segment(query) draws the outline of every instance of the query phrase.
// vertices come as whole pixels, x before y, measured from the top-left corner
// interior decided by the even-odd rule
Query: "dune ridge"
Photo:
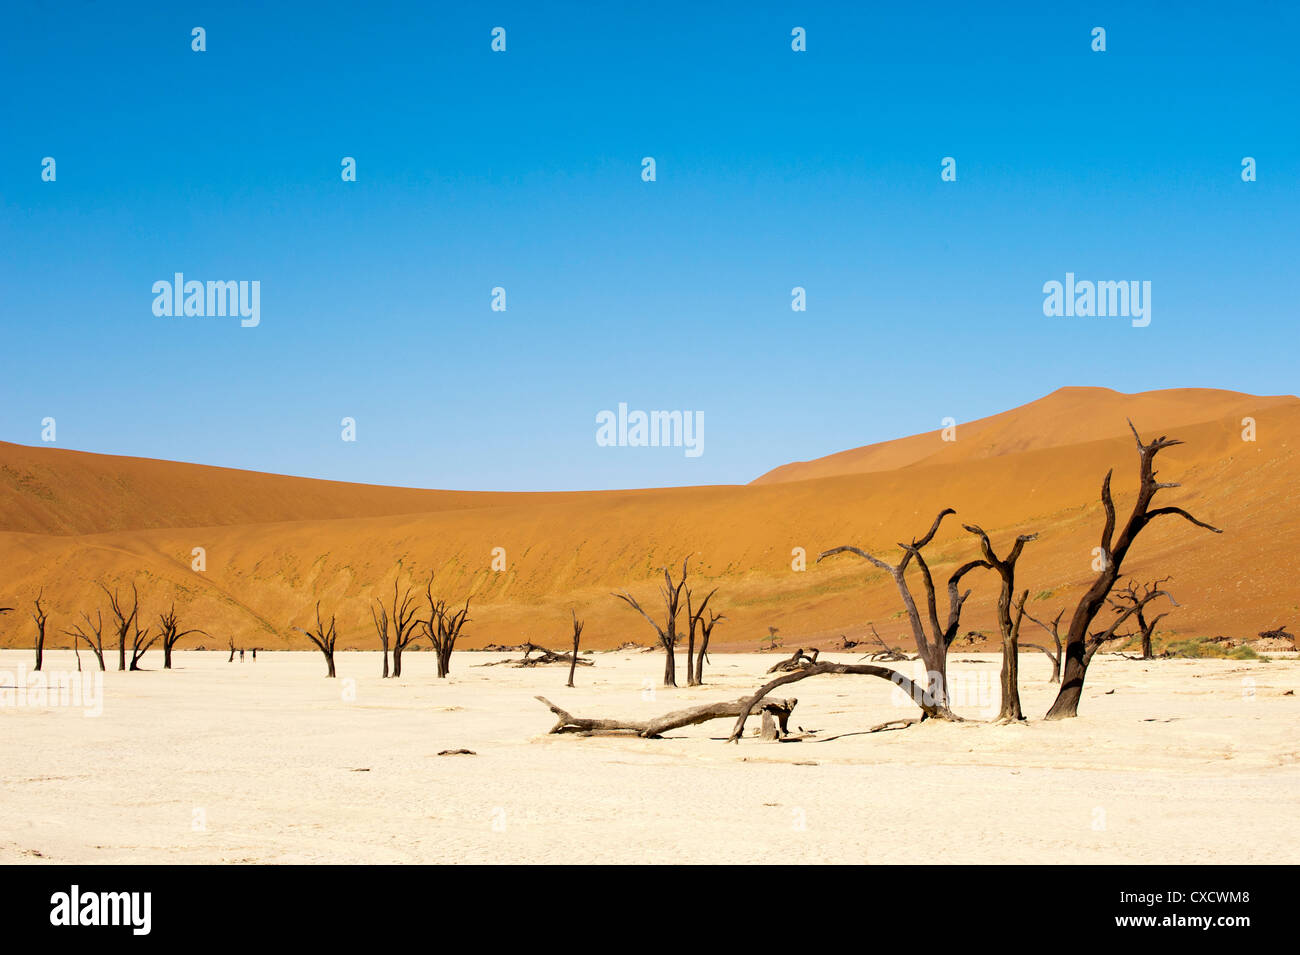
[[[819,459],[832,473],[771,479],[781,468],[748,485],[617,491],[541,493],[430,491],[346,484],[0,443],[0,603],[22,606],[42,587],[52,612],[51,645],[69,646],[60,631],[80,611],[104,605],[94,581],[138,582],[150,618],[174,598],[185,619],[210,633],[189,646],[302,647],[290,627],[304,622],[318,600],[339,618],[341,649],[375,647],[366,601],[391,588],[395,571],[421,588],[431,572],[449,598],[475,597],[463,644],[564,643],[570,607],[587,619],[583,645],[600,649],[653,638],[648,626],[609,594],[622,587],[653,603],[659,568],[690,554],[700,588],[720,587],[715,603],[729,618],[713,635],[717,649],[755,649],[773,625],[786,645],[826,646],[867,633],[869,620],[892,642],[910,643],[892,581],[860,560],[841,557],[817,565],[818,551],[850,542],[893,558],[897,542],[922,532],[942,506],[958,508],[930,548],[937,574],[974,555],[974,543],[959,521],[979,522],[998,541],[1025,530],[1041,534],[1020,562],[1020,581],[1032,591],[1031,612],[1052,615],[1085,587],[1101,522],[1099,483],[1110,466],[1120,511],[1132,500],[1138,459],[1124,418],[1131,416],[1144,435],[1170,434],[1188,443],[1162,454],[1161,478],[1184,484],[1161,495],[1224,529],[1224,535],[1207,535],[1174,520],[1146,531],[1125,569],[1138,577],[1172,576],[1180,607],[1165,620],[1166,634],[1250,635],[1300,617],[1300,601],[1275,568],[1291,566],[1300,540],[1299,400],[1191,390],[1125,396],[1099,389],[1064,389],[1028,405],[960,428],[955,444],[925,434],[871,447],[861,458]],[[994,581],[979,575],[962,630],[993,632]],[[30,643],[31,622],[18,612],[0,619],[0,646]],[[490,570],[493,547],[506,548],[507,571]],[[192,548],[206,548],[207,571],[191,571]],[[1257,420],[1257,441],[1243,442],[1241,418]],[[796,546],[807,552],[807,570],[791,569]]]

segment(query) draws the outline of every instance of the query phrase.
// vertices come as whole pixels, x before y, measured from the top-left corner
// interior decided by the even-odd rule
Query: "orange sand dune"
[[[79,611],[106,606],[93,582],[138,583],[149,619],[175,598],[185,624],[209,632],[186,645],[304,646],[289,627],[306,622],[316,600],[339,618],[340,647],[375,647],[367,601],[391,588],[395,575],[421,585],[435,571],[440,593],[454,600],[474,595],[464,646],[517,642],[565,643],[570,606],[586,619],[585,645],[596,648],[652,639],[650,627],[609,593],[622,587],[653,603],[659,568],[691,554],[701,590],[719,588],[714,605],[729,618],[714,632],[717,648],[753,649],[774,625],[787,645],[832,645],[841,633],[861,637],[871,620],[890,641],[907,641],[896,590],[885,575],[854,557],[815,563],[818,551],[849,542],[896,560],[896,542],[923,532],[941,506],[957,508],[928,551],[938,574],[975,555],[960,521],[980,523],[1001,547],[1017,531],[1039,532],[1020,563],[1020,582],[1032,592],[1031,612],[1051,616],[1086,587],[1101,521],[1098,491],[1106,468],[1113,467],[1120,511],[1133,499],[1137,454],[1123,419],[1132,417],[1145,436],[1167,432],[1188,442],[1161,454],[1160,478],[1185,484],[1161,495],[1225,529],[1216,536],[1168,518],[1145,532],[1124,569],[1144,577],[1171,575],[1180,606],[1165,619],[1166,635],[1250,634],[1300,618],[1300,597],[1288,584],[1300,540],[1300,401],[1194,390],[1125,396],[1099,389],[1065,389],[1025,407],[959,428],[957,443],[944,444],[936,433],[873,447],[874,468],[803,480],[766,477],[753,485],[628,491],[509,494],[408,490],[344,484],[171,463],[0,444],[0,604],[24,605],[43,586],[51,612],[51,643],[69,645],[60,632]],[[993,581],[977,578],[962,629],[992,632]],[[31,622],[13,613],[0,619],[0,644],[28,644]],[[1257,419],[1257,441],[1242,441],[1241,418]],[[207,550],[207,571],[190,570],[194,547]],[[507,570],[489,568],[494,547],[506,548]],[[792,549],[807,550],[807,570],[792,570]]]
[[[1295,404],[1294,396],[1261,397],[1214,389],[1176,389],[1128,395],[1097,387],[1065,387],[1027,405],[983,419],[957,424],[957,441],[943,442],[939,430],[845,451],[811,461],[782,465],[754,480],[753,485],[889,470],[924,463],[946,463],[1069,445],[1127,434],[1126,418],[1167,429],[1233,416],[1240,418],[1261,410]]]

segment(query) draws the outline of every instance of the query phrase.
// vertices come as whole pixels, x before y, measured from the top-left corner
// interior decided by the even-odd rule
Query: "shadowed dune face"
[[[849,542],[896,561],[898,542],[922,533],[942,506],[957,508],[927,552],[938,577],[977,553],[961,522],[981,523],[1000,549],[1018,532],[1039,532],[1019,564],[1019,583],[1031,591],[1030,612],[1051,617],[1085,588],[1101,526],[1100,483],[1111,466],[1121,516],[1136,491],[1137,454],[1124,419],[1131,416],[1145,438],[1166,433],[1187,443],[1161,453],[1159,478],[1184,485],[1161,493],[1158,503],[1182,505],[1225,531],[1215,536],[1172,518],[1159,521],[1141,536],[1124,569],[1137,577],[1174,576],[1170,585],[1181,605],[1164,620],[1165,635],[1250,635],[1300,617],[1289,573],[1300,541],[1300,401],[1193,389],[1126,396],[1100,389],[1064,389],[1023,408],[959,427],[955,444],[924,434],[770,472],[752,485],[628,491],[504,494],[361,486],[154,461],[0,444],[0,603],[20,606],[43,586],[51,609],[51,645],[69,645],[61,631],[81,611],[104,606],[94,582],[138,583],[149,622],[175,598],[185,624],[209,631],[185,645],[302,646],[289,627],[305,623],[317,599],[339,619],[340,647],[375,647],[367,601],[391,589],[395,573],[421,587],[432,571],[449,600],[475,595],[463,645],[567,642],[569,607],[587,619],[583,645],[596,648],[652,639],[650,627],[608,594],[626,586],[647,606],[656,602],[657,569],[690,554],[701,591],[720,587],[715,606],[729,618],[714,631],[715,647],[753,649],[774,625],[787,645],[832,645],[841,633],[861,638],[871,620],[888,641],[911,645],[896,592],[889,578],[857,558],[841,556],[817,565],[817,552]],[[994,633],[995,580],[976,574],[962,629]],[[13,613],[0,620],[0,643],[13,647],[29,643],[31,622]],[[1242,417],[1256,419],[1257,441],[1242,441]],[[505,548],[506,571],[491,570],[493,548]],[[195,547],[206,549],[206,571],[190,569]],[[805,572],[792,570],[793,549],[808,554]]]

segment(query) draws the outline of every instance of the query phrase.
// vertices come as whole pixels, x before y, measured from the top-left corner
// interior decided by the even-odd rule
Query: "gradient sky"
[[[58,446],[355,481],[433,487],[542,490],[745,482],[774,466],[1002,411],[1069,384],[1131,391],[1199,385],[1267,394],[1295,393],[1300,245],[1300,15],[1295,4],[1022,4],[989,15],[982,4],[247,4],[17,3],[7,4],[0,42],[0,440],[39,445],[42,417],[58,419]],[[1070,271],[1082,278],[1152,281],[1152,325],[1138,330],[1120,318],[1044,318],[1042,284]],[[155,318],[151,285],[180,271],[188,278],[261,281],[261,326],[248,330],[229,318]],[[678,449],[597,447],[595,414],[617,406],[704,411],[705,454],[689,459]],[[357,158],[358,182],[340,181],[341,157]],[[939,181],[943,156],[957,158],[958,182]],[[1258,182],[1241,182],[1241,157],[1257,158]],[[507,28],[507,53],[488,49],[494,25]],[[808,312],[791,312],[790,289],[807,288]],[[341,417],[357,418],[358,441],[340,441]],[[191,27],[207,29],[207,53],[190,51]],[[807,28],[808,52],[790,51],[792,27]],[[657,158],[658,181],[641,182],[641,157]],[[492,287],[507,288],[508,311],[489,310]],[[1107,53],[1090,50],[1092,27],[1107,28]],[[40,181],[42,157],[57,159],[57,182]]]

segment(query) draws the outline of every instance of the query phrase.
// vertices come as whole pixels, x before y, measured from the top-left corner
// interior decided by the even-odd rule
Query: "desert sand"
[[[487,493],[375,487],[0,443],[0,603],[20,610],[0,620],[0,646],[27,646],[31,637],[26,604],[43,587],[51,614],[51,646],[70,646],[62,632],[81,612],[107,606],[95,583],[138,584],[149,623],[175,599],[184,627],[201,626],[212,636],[183,645],[308,648],[290,627],[307,623],[317,600],[338,617],[341,649],[376,647],[368,607],[372,597],[390,592],[395,573],[418,587],[436,571],[441,594],[455,602],[473,594],[473,611],[460,646],[566,644],[571,607],[587,620],[584,646],[607,648],[654,639],[649,627],[609,593],[626,587],[645,604],[657,603],[658,568],[692,557],[693,583],[702,592],[719,587],[714,606],[728,616],[713,636],[716,650],[754,651],[773,625],[788,646],[836,647],[841,634],[863,639],[870,620],[891,644],[912,645],[892,581],[860,560],[843,557],[817,565],[818,552],[848,542],[897,560],[896,542],[921,534],[941,507],[957,508],[930,549],[935,574],[946,574],[977,550],[960,522],[980,523],[1000,548],[1020,532],[1038,532],[1019,564],[1018,580],[1031,591],[1030,614],[1049,617],[1075,601],[1092,579],[1091,556],[1102,525],[1099,487],[1109,467],[1121,513],[1136,492],[1137,453],[1125,419],[1131,417],[1146,438],[1167,433],[1187,442],[1160,455],[1160,479],[1184,485],[1161,493],[1159,503],[1186,507],[1225,531],[1214,536],[1175,520],[1148,528],[1125,563],[1124,573],[1148,580],[1167,576],[1180,606],[1161,623],[1162,642],[1224,634],[1241,639],[1297,620],[1300,602],[1288,572],[1300,547],[1300,400],[1194,388],[1127,395],[1099,388],[1065,388],[1020,408],[957,427],[957,441],[945,442],[937,431],[778,469],[750,485],[564,493]],[[966,579],[974,590],[961,623],[978,647],[993,648],[995,581],[986,572]],[[506,571],[490,569],[496,547],[505,549]],[[794,548],[804,548],[807,570],[792,570]],[[1245,417],[1256,420],[1255,441],[1242,440]],[[196,546],[206,552],[206,570],[191,569]]]
[[[500,654],[457,652],[449,679],[435,680],[432,653],[410,654],[402,680],[380,680],[378,653],[340,653],[338,680],[326,680],[320,654],[280,652],[228,664],[224,653],[179,652],[175,670],[104,674],[101,716],[49,705],[0,707],[0,862],[115,863],[352,862],[1063,863],[1294,863],[1300,860],[1300,824],[1293,809],[1300,782],[1299,704],[1299,661],[1164,660],[1144,662],[1099,655],[1091,668],[1079,719],[1014,725],[926,723],[897,731],[861,734],[869,726],[915,713],[885,681],[855,676],[816,676],[777,694],[799,697],[792,723],[818,735],[800,743],[724,742],[729,720],[692,727],[658,740],[547,735],[554,717],[532,698],[539,693],[583,716],[650,716],[694,702],[733,699],[756,688],[776,655],[715,655],[703,688],[663,689],[661,653],[598,653],[567,690],[567,668],[480,667]],[[950,668],[957,713],[987,720],[997,709],[996,655],[955,653]],[[1044,656],[1023,657],[1021,691],[1028,713],[1040,717],[1056,692]],[[0,672],[31,665],[30,652],[0,651]],[[75,667],[71,652],[56,651],[47,658],[53,672]],[[477,755],[436,755],[460,747]]]

